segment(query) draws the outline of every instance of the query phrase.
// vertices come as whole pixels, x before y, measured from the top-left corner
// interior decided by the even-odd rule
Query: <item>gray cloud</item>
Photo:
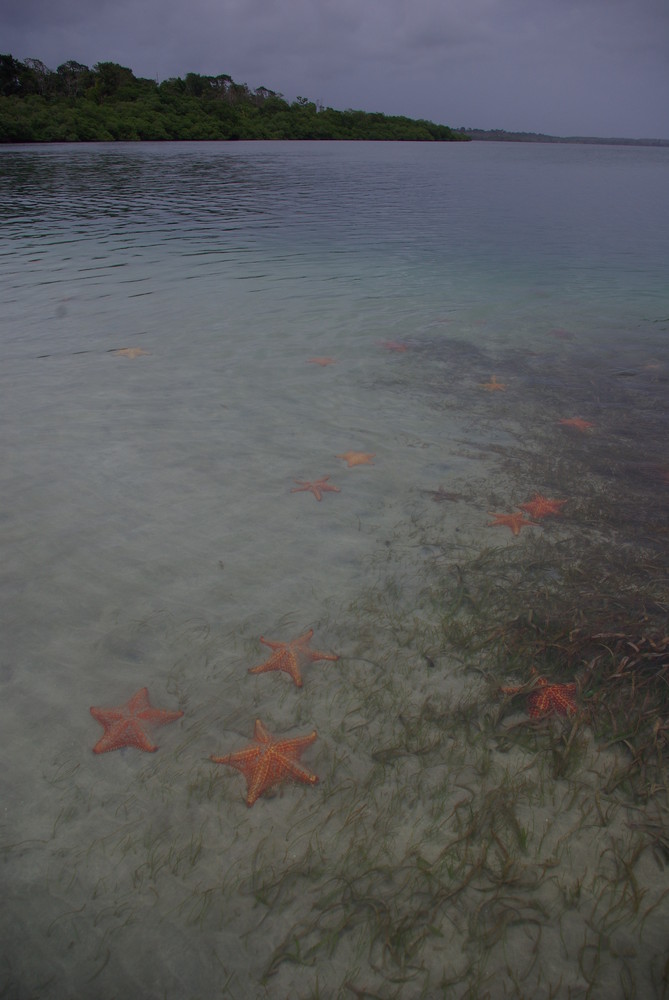
[[[89,64],[110,59],[131,67],[137,75],[164,78],[189,72],[228,73],[241,82],[280,90],[290,99],[300,93],[335,107],[354,107],[429,118],[451,124],[572,134],[669,136],[669,4],[664,0],[521,0],[349,0],[193,0],[188,6],[179,0],[9,0],[0,16],[0,48],[20,58],[37,57],[53,67],[70,58]]]

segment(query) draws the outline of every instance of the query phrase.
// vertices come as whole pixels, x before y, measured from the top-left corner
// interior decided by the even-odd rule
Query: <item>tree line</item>
[[[228,74],[209,76],[191,73],[159,82],[135,76],[131,69],[111,62],[96,63],[92,68],[71,59],[53,70],[37,59],[18,60],[10,55],[0,55],[0,142],[49,142],[280,139],[444,141],[461,141],[470,138],[446,126],[423,120],[352,110],[338,111],[301,97],[290,103],[280,94],[262,86],[252,90],[245,84],[236,83]]]

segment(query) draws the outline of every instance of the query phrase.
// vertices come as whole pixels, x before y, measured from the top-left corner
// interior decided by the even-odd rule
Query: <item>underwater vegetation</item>
[[[667,368],[661,365],[623,376],[594,368],[564,338],[554,359],[479,349],[455,340],[415,339],[375,375],[405,400],[420,386],[428,407],[465,415],[461,436],[449,445],[472,469],[414,484],[403,516],[377,547],[376,580],[343,606],[327,606],[319,626],[334,653],[310,653],[337,666],[310,667],[309,632],[289,643],[262,639],[272,655],[258,667],[258,633],[249,626],[223,636],[206,620],[181,621],[167,613],[110,631],[102,643],[151,644],[170,657],[167,689],[183,710],[180,734],[133,770],[120,754],[64,756],[44,770],[64,804],[40,840],[4,845],[5,857],[48,885],[48,898],[33,934],[36,967],[48,969],[47,956],[71,948],[88,989],[107,996],[128,980],[127,957],[148,940],[132,982],[152,996],[417,998],[665,997],[669,991],[666,928],[669,917],[669,791],[667,761],[669,730],[669,482]],[[309,762],[300,780],[259,790],[246,775],[247,752],[255,769],[263,745],[277,746],[289,771],[308,744]],[[248,734],[261,687],[273,695],[255,745],[209,760],[223,729]],[[488,512],[535,521],[528,532],[490,524]],[[110,763],[115,765],[94,786],[83,767]],[[43,972],[34,993],[47,995],[59,972]],[[234,679],[220,683],[220,662],[233,657]],[[299,735],[283,738],[286,717]],[[590,427],[565,425],[574,413]],[[491,370],[498,391],[483,391]]]

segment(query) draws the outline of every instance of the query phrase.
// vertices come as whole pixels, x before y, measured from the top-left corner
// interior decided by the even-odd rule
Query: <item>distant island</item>
[[[541,133],[511,132],[500,130],[486,130],[459,128],[457,131],[466,138],[477,141],[533,142],[538,143],[574,143],[604,145],[662,146],[669,146],[669,139],[642,138],[642,139],[586,137],[581,136],[561,137]]]
[[[608,145],[669,146],[669,139],[640,139],[584,137],[560,137],[547,134],[466,128],[454,128],[424,120],[349,109],[340,111],[299,96],[289,104],[281,94],[262,86],[252,90],[245,84],[236,83],[228,74],[209,76],[192,73],[162,81],[136,77],[131,69],[112,62],[99,62],[91,68],[72,59],[52,70],[38,59],[19,60],[8,54],[0,56],[0,143],[219,140],[367,140],[439,142],[484,141],[603,144]]]
[[[17,60],[10,55],[0,55],[0,143],[213,140],[376,140],[448,142],[471,140],[467,134],[433,122],[354,110],[338,111],[299,96],[290,104],[280,94],[261,86],[251,91],[246,84],[236,83],[229,75],[205,76],[194,73],[160,82],[135,76],[132,70],[112,62],[101,62],[91,68],[71,60],[52,70],[38,59]]]

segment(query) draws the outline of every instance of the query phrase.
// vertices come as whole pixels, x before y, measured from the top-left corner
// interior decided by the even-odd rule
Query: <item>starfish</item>
[[[331,357],[315,357],[307,359],[307,363],[316,364],[322,366],[327,366],[336,363],[335,359]]]
[[[581,432],[585,432],[594,426],[594,424],[578,417],[560,419],[559,423],[564,426],[570,427]]]
[[[500,688],[503,694],[512,696],[522,691],[528,696],[528,711],[531,718],[543,717],[554,713],[561,715],[573,714],[577,708],[574,696],[576,691],[576,683],[562,684],[552,684],[544,677],[538,677],[536,681],[536,689],[528,691],[523,691],[524,686],[506,687]]]
[[[222,757],[210,756],[213,762],[232,766],[244,774],[247,784],[247,805],[251,807],[263,793],[286,778],[292,778],[300,782],[313,785],[318,783],[319,778],[297,762],[303,751],[316,740],[318,733],[314,730],[307,736],[290,739],[277,740],[271,735],[260,720],[256,720],[254,732],[254,743],[241,750]]]
[[[522,527],[529,526],[538,526],[536,522],[525,519],[523,513],[497,514],[489,511],[489,516],[495,517],[495,521],[489,522],[488,526],[508,526],[514,535],[518,535]]]
[[[260,637],[260,642],[272,649],[272,654],[268,660],[258,666],[249,669],[248,673],[255,674],[278,670],[284,671],[290,675],[297,687],[302,687],[303,682],[300,671],[300,665],[321,660],[335,661],[339,659],[338,655],[326,653],[310,649],[309,644],[313,634],[312,628],[308,632],[288,642],[273,642]]]
[[[561,507],[568,501],[551,499],[547,498],[540,494],[536,493],[533,499],[526,503],[518,505],[520,509],[524,511],[534,518],[538,518],[553,514],[557,515],[561,513]]]
[[[309,491],[313,493],[317,501],[322,501],[322,492],[340,492],[339,488],[328,483],[329,476],[325,476],[315,481],[305,481],[293,480],[299,485],[291,489],[290,493]]]
[[[133,347],[131,348],[126,348],[114,350],[113,353],[117,356],[121,356],[133,359],[137,357],[150,354],[139,347]]]
[[[345,453],[334,456],[346,461],[349,468],[355,466],[363,464],[375,464],[371,461],[374,456],[375,458],[375,453],[365,453],[354,451],[349,451]]]
[[[490,382],[479,384],[489,392],[496,391],[505,391],[506,387],[506,384],[497,381],[497,377],[493,375]]]
[[[90,711],[94,718],[103,725],[105,732],[92,750],[98,754],[130,746],[149,752],[156,752],[159,748],[152,743],[145,731],[145,726],[161,726],[175,721],[183,716],[183,711],[171,711],[154,708],[149,701],[148,690],[145,686],[121,706],[111,708],[91,707]]]
[[[394,341],[383,341],[381,346],[382,346],[387,350],[395,352],[400,353],[406,352],[408,349],[408,345],[402,342]]]

